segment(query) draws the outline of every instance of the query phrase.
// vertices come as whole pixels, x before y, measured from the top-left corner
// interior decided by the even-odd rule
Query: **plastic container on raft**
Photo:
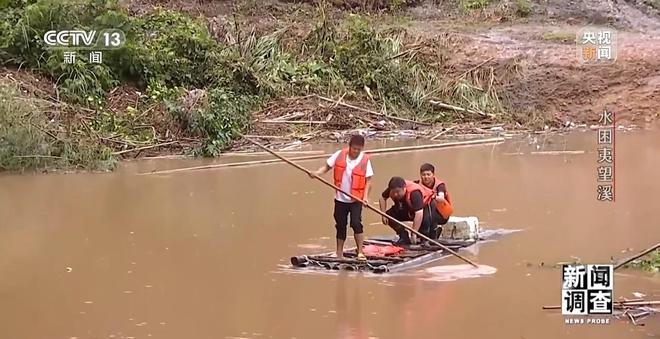
[[[478,240],[480,231],[479,221],[477,217],[473,216],[466,217],[450,216],[447,223],[442,226],[442,237],[448,239],[473,240]]]

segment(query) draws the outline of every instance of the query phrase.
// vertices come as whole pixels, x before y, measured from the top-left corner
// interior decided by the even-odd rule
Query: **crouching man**
[[[413,223],[412,228],[430,238],[435,239],[437,238],[436,230],[440,217],[438,212],[433,203],[435,195],[434,191],[424,186],[411,181],[406,180],[400,177],[392,177],[389,182],[388,186],[382,194],[379,200],[379,204],[380,210],[396,220],[401,222],[412,221]],[[396,233],[399,237],[396,245],[404,245],[415,244],[418,242],[415,234],[409,235],[406,229],[397,223],[391,221],[383,216],[382,220],[383,224],[390,226]],[[392,207],[388,209],[386,204],[389,198],[395,203]]]

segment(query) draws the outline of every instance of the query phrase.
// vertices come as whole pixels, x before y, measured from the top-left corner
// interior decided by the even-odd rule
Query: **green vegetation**
[[[642,2],[649,6],[657,10],[660,10],[660,0],[645,0]]]
[[[519,16],[524,17],[531,15],[532,9],[530,0],[516,0],[516,5],[517,7],[516,12]]]
[[[575,34],[573,33],[561,32],[549,32],[543,34],[543,39],[548,41],[552,41],[565,43],[574,42],[576,38]]]
[[[470,10],[481,9],[486,7],[490,4],[490,0],[459,0],[459,4],[462,9],[466,10]]]
[[[660,272],[660,250],[655,250],[657,251],[652,252],[639,260],[635,260],[630,266],[637,268],[642,269],[649,272]]]
[[[21,95],[16,87],[10,85],[2,84],[0,88],[0,170],[22,170],[26,168],[55,168],[80,168],[90,170],[103,170],[113,168],[114,164],[110,149],[102,146],[85,137],[76,136],[64,126],[50,119],[45,112],[52,112],[50,103]]]
[[[112,160],[112,151],[161,143],[172,131],[181,137],[202,139],[198,154],[209,156],[219,155],[250,123],[250,114],[272,99],[292,95],[321,94],[374,102],[388,113],[434,121],[450,120],[463,115],[455,112],[442,113],[428,101],[435,97],[470,109],[497,114],[505,111],[493,87],[494,73],[476,71],[448,81],[428,63],[403,47],[404,32],[380,32],[364,17],[353,15],[341,22],[327,18],[321,6],[317,23],[301,44],[285,44],[286,29],[262,35],[254,31],[246,35],[239,21],[233,23],[235,44],[214,40],[204,22],[177,12],[159,9],[140,17],[132,17],[114,0],[81,0],[64,2],[55,0],[3,0],[0,62],[29,69],[48,77],[56,83],[59,97],[68,103],[92,113],[85,116],[87,122],[54,120],[69,141],[51,140],[45,124],[41,129],[16,124],[20,119],[8,106],[2,111],[4,122],[0,141],[7,145],[0,158],[0,169],[13,169],[50,166],[101,168],[91,158],[105,164]],[[47,30],[119,28],[126,34],[127,41],[123,49],[103,52],[103,64],[90,64],[83,53],[73,64],[64,64],[63,50],[47,48],[41,38]],[[136,86],[141,93],[134,103],[110,106],[113,90],[124,85]],[[35,99],[13,98],[10,89],[4,88],[9,105],[16,105],[16,100],[33,100],[28,121],[47,121]],[[465,8],[479,8],[488,4],[487,0],[465,1]],[[136,107],[161,107],[142,114]],[[389,5],[408,5],[410,1],[388,1]]]

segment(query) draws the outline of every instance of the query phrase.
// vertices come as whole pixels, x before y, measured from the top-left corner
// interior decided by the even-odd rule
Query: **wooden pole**
[[[303,151],[281,150],[277,152],[282,154],[293,155],[321,155],[321,154],[325,155],[325,152],[320,150],[315,151],[313,150]],[[222,153],[223,156],[258,156],[271,155],[266,152],[253,152],[238,152]]]
[[[638,301],[632,302],[618,301],[614,301],[613,303],[613,307],[616,308],[634,307],[635,306],[640,307],[647,306],[660,305],[660,301]],[[557,305],[554,305],[550,306],[542,306],[542,309],[547,310],[557,309],[561,309],[561,306]]]
[[[119,155],[127,153],[136,151],[140,151],[169,145],[175,144],[180,142],[178,141],[172,141],[170,142],[160,143],[158,144],[141,147],[134,148],[115,152],[111,153],[114,155]]]
[[[447,104],[439,101],[434,100],[430,100],[429,102],[434,105],[440,106],[441,107],[458,111],[462,111],[465,112],[479,115],[492,118],[496,116],[495,115],[469,109]]]
[[[380,116],[391,120],[395,120],[405,122],[421,125],[432,125],[426,122],[421,122],[399,117],[392,116],[382,113],[348,104],[328,98],[319,95],[315,95],[320,99],[325,101],[334,103],[336,105],[340,105],[345,107],[350,108],[367,113],[377,116]]]
[[[614,269],[615,270],[634,260],[643,256],[659,248],[660,248],[660,243],[658,243],[653,246],[641,252],[640,253],[626,259],[620,263],[615,266]]]
[[[329,187],[333,188],[335,190],[343,193],[358,202],[362,203],[366,207],[371,210],[408,230],[426,240],[438,246],[444,250],[468,263],[478,269],[478,265],[468,259],[463,257],[434,239],[430,238],[418,231],[406,225],[400,221],[375,208],[353,195],[340,189],[340,188],[320,177],[312,175],[312,172],[301,166],[281,156],[280,155],[254,140],[243,137],[247,140],[259,147],[270,153],[274,156],[291,165],[311,176],[317,179]]]
[[[473,140],[435,144],[386,148],[370,150],[366,150],[365,153],[370,154],[378,154],[396,152],[402,152],[429,149],[470,146],[483,144],[500,143],[506,140],[503,138],[500,137],[494,138]],[[281,162],[280,158],[272,159],[249,161],[233,163],[207,165],[167,170],[149,172],[138,174],[140,175],[165,174],[195,170],[212,169],[219,168],[266,164]],[[291,161],[300,161],[320,159],[329,157],[331,154],[325,154],[321,155],[314,155],[292,158]],[[246,136],[245,138],[249,140]]]
[[[535,155],[570,155],[583,154],[587,153],[583,150],[576,150],[574,151],[538,151],[530,152],[530,154]]]

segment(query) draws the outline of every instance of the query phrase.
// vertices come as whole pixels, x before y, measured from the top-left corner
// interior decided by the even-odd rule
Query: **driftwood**
[[[42,155],[21,155],[19,156],[12,156],[15,158],[42,158],[59,159],[63,159],[63,157],[56,156]]]
[[[253,135],[246,135],[246,137],[261,139],[288,139],[291,137],[289,136],[271,136]]]
[[[618,308],[619,309],[627,307],[632,307],[636,306],[640,307],[643,306],[647,306],[660,305],[660,301],[613,301],[613,304],[614,308]],[[543,306],[542,309],[550,310],[555,309],[561,309],[561,306],[553,305],[551,306]]]
[[[111,153],[114,155],[119,155],[135,151],[140,151],[154,148],[175,144],[180,142],[178,141],[173,141],[169,142],[161,143],[158,144],[141,147],[134,148],[116,152]]]
[[[530,152],[530,154],[535,155],[564,155],[579,154],[583,154],[586,152],[583,150],[579,150],[575,151],[538,151]]]
[[[653,246],[633,256],[626,259],[620,263],[615,266],[614,269],[615,270],[634,260],[639,258],[659,248],[660,248],[660,243],[658,243]]]
[[[452,126],[440,132],[431,138],[430,139],[430,140],[434,140],[446,133],[456,128],[458,126]]]
[[[222,153],[222,156],[260,156],[269,155],[269,153],[265,152],[231,152],[229,153]],[[291,155],[294,154],[310,154],[308,155],[317,154],[325,154],[325,152],[323,151],[297,151],[279,150],[278,153]]]
[[[270,120],[277,121],[281,121],[290,120],[301,117],[305,116],[307,114],[300,112],[296,112],[294,113],[290,113]]]
[[[340,105],[349,108],[357,110],[377,116],[379,116],[391,120],[395,120],[399,121],[412,123],[420,125],[431,125],[430,123],[422,122],[417,121],[398,117],[392,116],[379,112],[359,107],[341,102],[332,99],[317,95],[318,98],[322,100],[334,103],[336,105]]]
[[[396,152],[402,152],[429,149],[433,149],[453,147],[459,147],[488,144],[495,144],[503,142],[505,138],[491,138],[487,139],[484,139],[436,144],[413,146],[386,148],[363,151],[368,154],[378,154]],[[254,165],[267,164],[281,162],[281,159],[265,159],[267,160],[262,160],[242,162],[221,164],[216,164],[192,167],[142,173],[138,175],[164,174],[195,170],[222,168],[231,167],[238,167]],[[302,157],[292,158],[291,161],[302,161],[326,158],[332,154],[324,154],[322,155],[314,155]]]
[[[325,124],[328,122],[326,121],[315,121],[295,120],[263,120],[258,122],[262,123],[281,124]]]
[[[633,325],[638,326],[637,321],[641,320],[653,314],[658,312],[658,309],[648,307],[654,305],[660,305],[660,301],[635,301],[626,300],[622,301],[613,301],[613,310],[617,310],[612,313],[616,316],[620,315],[627,316],[630,320]],[[543,309],[547,310],[550,309],[561,309],[561,306],[543,306]]]
[[[449,109],[480,115],[486,117],[493,118],[496,116],[495,115],[469,109],[444,103],[439,101],[433,100],[429,100],[430,103],[437,106]]]

